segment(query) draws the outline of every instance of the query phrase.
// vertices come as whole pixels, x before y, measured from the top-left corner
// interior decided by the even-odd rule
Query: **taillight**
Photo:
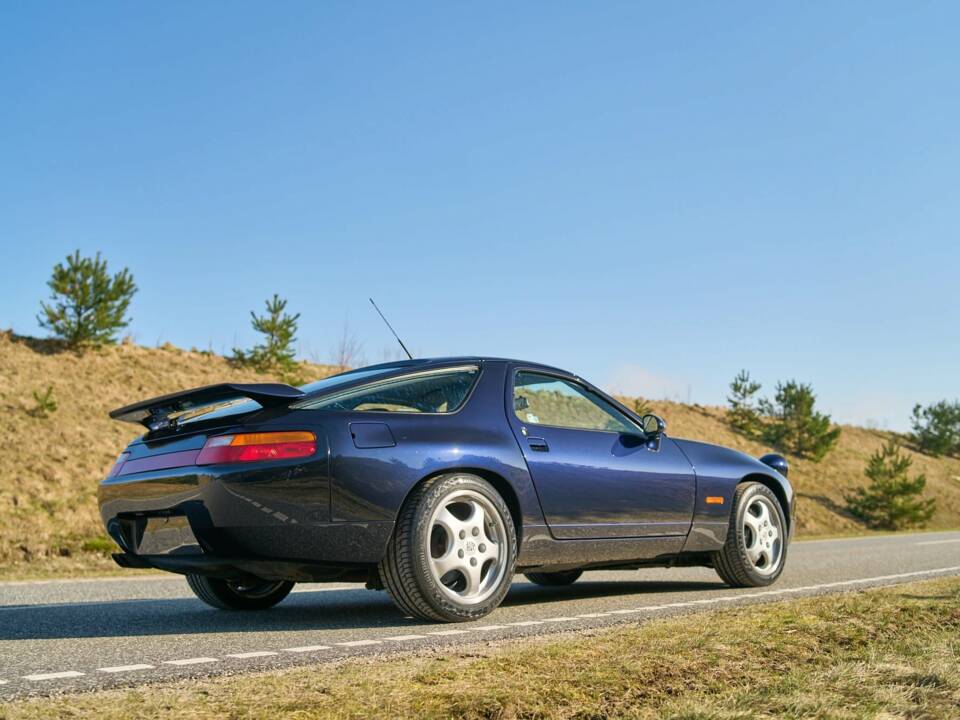
[[[211,437],[206,442],[195,462],[200,465],[281,460],[308,457],[316,453],[316,437],[314,433],[305,431],[246,433]]]
[[[113,477],[119,473],[122,467],[126,461],[129,457],[130,453],[124,452],[118,457],[108,474],[108,477]]]

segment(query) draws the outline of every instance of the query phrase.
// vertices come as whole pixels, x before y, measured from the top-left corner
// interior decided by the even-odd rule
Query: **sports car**
[[[735,450],[667,435],[665,422],[653,413],[641,416],[575,374],[541,364],[486,356],[396,361],[345,372],[298,388],[283,384],[216,384],[147,400],[110,412],[113,419],[142,424],[147,431],[124,450],[99,489],[99,506],[106,529],[120,547],[114,558],[122,567],[153,568],[183,574],[198,598],[220,609],[265,609],[283,600],[296,582],[355,581],[386,592],[403,612],[431,622],[469,621],[490,613],[502,602],[517,571],[541,586],[568,586],[586,570],[676,566],[712,566],[724,582],[737,587],[770,585],[782,573],[793,528],[793,496],[786,459],[776,454],[755,459]]]

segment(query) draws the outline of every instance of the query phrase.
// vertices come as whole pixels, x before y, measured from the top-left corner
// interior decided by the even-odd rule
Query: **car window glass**
[[[456,411],[465,401],[479,373],[478,366],[460,366],[460,367],[421,372],[377,382],[301,403],[297,407],[304,409],[336,411],[426,413],[447,413]]]
[[[637,427],[624,415],[609,403],[585,388],[567,380],[537,373],[522,371],[516,374],[513,399],[515,413],[522,422],[570,428],[619,432],[637,432]]]

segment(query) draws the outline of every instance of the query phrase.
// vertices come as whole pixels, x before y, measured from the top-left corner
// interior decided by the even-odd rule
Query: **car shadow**
[[[235,612],[214,610],[193,597],[166,599],[137,599],[113,601],[4,606],[0,608],[0,640],[68,639],[288,631],[306,631],[409,627],[432,627],[436,625],[404,617],[385,593],[356,588],[292,594],[278,606],[263,612]],[[719,583],[697,581],[679,582],[599,581],[581,580],[574,585],[563,587],[540,587],[517,578],[503,604],[505,608],[543,603],[547,614],[551,603],[606,597],[715,590],[725,586]]]

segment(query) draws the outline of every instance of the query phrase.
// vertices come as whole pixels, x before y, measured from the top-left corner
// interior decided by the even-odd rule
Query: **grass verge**
[[[959,717],[960,708],[960,578],[949,578],[857,593],[707,613],[521,643],[469,646],[456,653],[309,667],[229,678],[181,682],[128,690],[14,702],[0,708],[0,717],[16,720],[39,718],[275,718],[459,717],[468,718],[708,718],[787,717],[794,718]]]

